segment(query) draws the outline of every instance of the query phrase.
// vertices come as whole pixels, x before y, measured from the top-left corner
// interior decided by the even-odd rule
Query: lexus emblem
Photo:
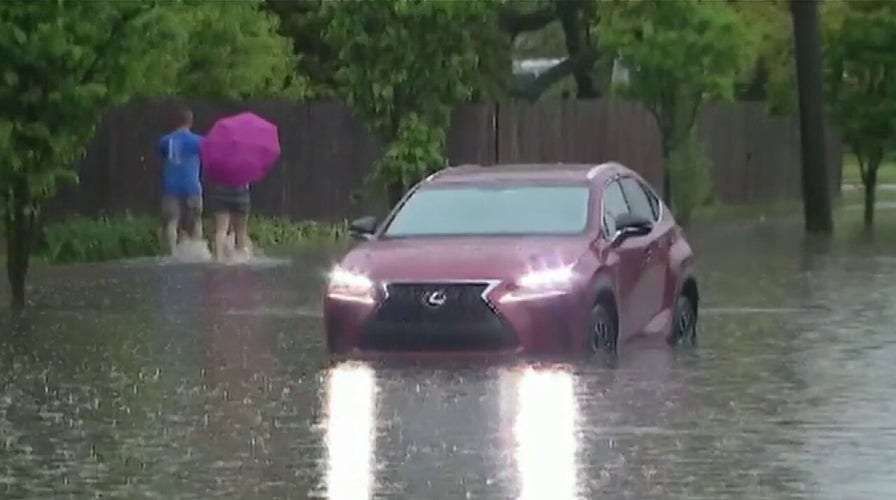
[[[440,307],[445,304],[447,300],[447,296],[444,290],[438,290],[429,292],[424,295],[423,300],[424,304],[429,307],[434,308]]]

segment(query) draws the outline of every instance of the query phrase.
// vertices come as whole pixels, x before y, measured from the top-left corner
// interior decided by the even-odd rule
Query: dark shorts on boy
[[[248,215],[250,208],[250,192],[248,186],[236,188],[227,186],[213,185],[206,191],[208,209],[213,213],[227,212],[232,214],[243,215]]]

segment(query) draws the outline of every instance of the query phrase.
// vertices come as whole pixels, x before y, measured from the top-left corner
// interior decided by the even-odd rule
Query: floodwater
[[[321,275],[332,259],[325,252],[304,254],[289,260],[262,259],[248,265],[164,264],[150,260],[111,264],[36,268],[31,276],[33,305],[24,317],[0,314],[0,498],[284,498],[531,499],[608,498],[615,499],[738,498],[891,499],[896,491],[896,250],[858,247],[821,251],[800,243],[797,223],[735,225],[696,231],[692,239],[699,253],[704,310],[698,349],[670,349],[660,345],[627,345],[615,364],[599,361],[570,363],[390,362],[330,364],[320,336],[319,297]]]

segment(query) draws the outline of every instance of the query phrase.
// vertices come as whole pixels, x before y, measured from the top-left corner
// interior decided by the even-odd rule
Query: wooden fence
[[[658,133],[650,115],[637,104],[605,100],[579,101],[568,100],[533,103],[466,104],[455,111],[448,139],[448,155],[452,164],[475,163],[486,165],[521,162],[588,162],[619,161],[642,173],[653,184],[659,186],[662,165]],[[188,102],[196,117],[195,130],[203,134],[217,118],[248,109],[279,125],[283,153],[276,169],[253,189],[253,210],[261,214],[299,219],[336,220],[357,215],[364,210],[383,211],[382,200],[353,201],[381,148],[344,104],[333,101],[302,103],[275,101],[246,103]],[[174,125],[170,119],[175,101],[136,101],[107,111],[83,160],[78,163],[81,184],[62,189],[47,209],[51,219],[68,214],[156,213],[160,196],[160,160],[154,150],[155,141]],[[713,178],[716,198],[725,203],[753,203],[800,197],[799,130],[796,119],[769,117],[761,103],[740,103],[728,106],[710,106],[700,118],[700,132],[713,165]],[[843,147],[837,134],[829,133],[829,157],[832,167],[832,186],[839,186]]]

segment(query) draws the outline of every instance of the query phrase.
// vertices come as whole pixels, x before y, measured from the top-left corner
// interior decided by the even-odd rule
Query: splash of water
[[[220,263],[233,265],[234,264],[243,264],[250,263],[253,259],[255,253],[254,244],[250,241],[245,249],[237,249],[235,246],[235,239],[231,236],[229,236],[225,244],[226,245],[221,254],[221,258]]]
[[[178,243],[171,255],[155,261],[164,264],[182,264],[215,263],[228,266],[239,265],[245,265],[255,268],[286,266],[291,265],[291,261],[287,259],[270,258],[266,256],[263,250],[257,247],[250,241],[247,249],[241,250],[235,249],[233,239],[229,241],[219,261],[211,250],[210,243],[206,240],[185,239]]]
[[[177,262],[195,263],[202,262],[208,262],[212,260],[212,254],[209,248],[207,241],[203,239],[196,240],[192,239],[186,239],[179,242],[172,253],[171,260]]]

